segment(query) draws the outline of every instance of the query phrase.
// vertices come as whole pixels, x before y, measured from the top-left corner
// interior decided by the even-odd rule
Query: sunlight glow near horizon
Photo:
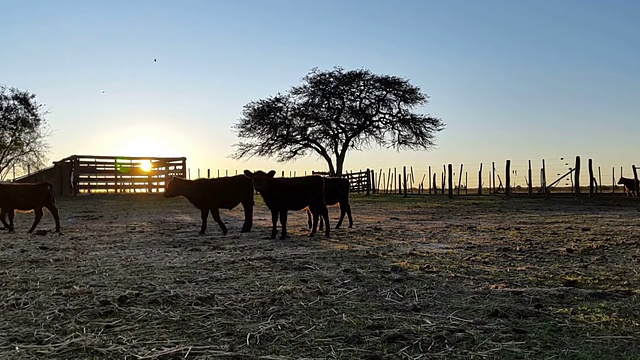
[[[363,152],[350,152],[345,165],[348,170],[412,166],[416,172],[463,162],[471,175],[482,161],[486,169],[493,160],[503,168],[506,158],[522,170],[530,159],[538,168],[542,158],[553,163],[563,158],[592,158],[611,178],[613,169],[626,171],[637,161],[639,140],[632,130],[638,123],[640,88],[640,47],[634,45],[640,37],[640,4],[633,2],[559,2],[548,0],[521,3],[503,0],[453,2],[436,0],[370,1],[368,6],[337,1],[303,2],[289,0],[230,2],[117,1],[96,4],[75,0],[53,3],[0,1],[6,19],[0,41],[8,46],[0,47],[0,70],[5,69],[0,83],[30,91],[51,111],[47,117],[52,128],[50,162],[75,154],[130,156],[185,157],[192,172],[251,169],[297,171],[326,170],[326,164],[314,154],[288,164],[257,158],[238,161],[230,158],[238,139],[232,129],[246,103],[287,91],[313,68],[368,68],[371,72],[405,77],[431,97],[424,112],[442,118],[447,128],[436,136],[436,150],[398,152],[374,147]]]
[[[139,166],[142,171],[147,172],[151,171],[153,168],[153,166],[150,160],[144,160],[140,162]]]

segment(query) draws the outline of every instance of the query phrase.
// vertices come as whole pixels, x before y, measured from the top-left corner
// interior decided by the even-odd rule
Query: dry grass
[[[306,238],[306,214],[290,214],[290,240],[262,240],[269,232],[270,218],[263,204],[256,206],[253,232],[241,235],[242,207],[221,213],[231,232],[224,237],[212,220],[205,236],[198,236],[199,212],[184,200],[149,195],[103,196],[59,198],[63,234],[26,235],[33,214],[18,214],[15,234],[0,233],[0,357],[15,359],[202,359],[206,358],[311,359],[464,358],[567,359],[640,358],[639,322],[640,202],[620,197],[596,200],[568,198],[531,200],[463,197],[452,200],[437,196],[404,199],[396,196],[353,197],[354,228],[334,230],[331,238]],[[54,228],[47,212],[39,229]],[[329,209],[334,223],[337,209]]]

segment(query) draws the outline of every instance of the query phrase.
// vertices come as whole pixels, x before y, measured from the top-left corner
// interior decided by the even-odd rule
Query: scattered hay
[[[355,228],[335,230],[331,238],[307,238],[305,214],[290,214],[291,238],[286,241],[260,239],[270,231],[266,210],[258,206],[253,233],[241,234],[242,208],[221,214],[231,232],[223,237],[213,222],[205,236],[198,236],[199,214],[188,203],[153,197],[131,201],[132,197],[83,197],[58,199],[65,232],[62,236],[30,236],[22,233],[3,234],[0,243],[0,317],[0,357],[16,359],[48,358],[195,359],[216,357],[274,359],[324,358],[396,359],[441,358],[518,358],[571,357],[584,353],[598,358],[617,357],[638,348],[638,290],[628,284],[637,284],[638,245],[616,236],[616,229],[628,225],[624,207],[602,214],[604,227],[590,225],[589,239],[582,239],[584,225],[593,223],[592,215],[566,208],[562,213],[540,212],[524,201],[516,224],[505,224],[504,213],[494,214],[485,202],[476,205],[481,212],[469,219],[470,203],[445,202],[430,208],[431,198],[405,212],[406,204],[387,203],[385,212],[371,201],[354,202]],[[545,215],[554,219],[552,225],[535,226]],[[441,216],[445,219],[432,226],[429,219]],[[555,249],[570,247],[576,250],[569,254]],[[574,287],[562,286],[570,278]],[[44,217],[42,227],[52,226]]]

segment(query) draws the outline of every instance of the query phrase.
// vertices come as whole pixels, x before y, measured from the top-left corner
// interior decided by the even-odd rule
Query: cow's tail
[[[47,182],[42,182],[40,183],[48,188],[48,192],[49,198],[51,204],[55,204],[55,198],[53,194],[53,186],[51,182],[45,181]]]

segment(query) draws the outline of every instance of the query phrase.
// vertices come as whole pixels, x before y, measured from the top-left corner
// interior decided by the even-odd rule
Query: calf
[[[60,232],[59,212],[55,204],[55,199],[52,192],[52,184],[48,182],[41,182],[39,183],[6,183],[0,184],[0,219],[4,225],[4,229],[8,229],[10,232],[14,232],[14,222],[15,210],[24,211],[33,210],[35,214],[34,222],[28,232],[32,233],[40,221],[43,215],[42,207],[46,207],[53,216],[55,221],[55,232]],[[5,222],[8,214],[9,223]]]
[[[324,179],[319,176],[311,176],[288,178],[273,178],[276,172],[273,170],[268,173],[261,171],[252,172],[245,169],[244,174],[253,181],[254,186],[256,190],[263,198],[272,215],[272,230],[270,238],[275,239],[277,232],[277,222],[279,216],[282,228],[281,239],[286,239],[287,233],[286,224],[288,210],[300,210],[308,208],[313,216],[313,222],[309,236],[313,236],[316,233],[318,220],[321,215],[326,225],[325,236],[330,236],[328,213],[324,195]]]
[[[168,183],[164,192],[164,197],[171,198],[169,197],[183,196],[193,204],[196,208],[200,209],[202,222],[199,234],[204,234],[207,227],[207,222],[208,214],[210,211],[213,218],[217,223],[225,236],[228,231],[225,225],[220,218],[219,209],[232,209],[242,202],[244,210],[244,223],[241,232],[247,232],[251,231],[252,225],[253,209],[254,201],[253,184],[251,180],[241,174],[233,177],[225,177],[213,179],[203,179],[190,180],[174,177]]]
[[[630,195],[636,198],[637,194],[636,189],[638,189],[639,184],[640,186],[640,181],[638,181],[634,179],[629,178],[621,177],[617,183],[617,184],[624,185],[625,191],[628,197]]]
[[[343,221],[345,214],[348,215],[349,223],[349,228],[351,228],[353,224],[351,209],[349,201],[350,185],[349,180],[345,178],[325,177],[325,186],[324,191],[325,201],[328,206],[331,205],[339,204],[340,210],[340,217],[338,222],[335,227],[336,229],[340,227]],[[310,229],[312,226],[311,215],[308,211],[308,223]],[[323,230],[323,220],[321,217],[319,225],[319,230]]]

